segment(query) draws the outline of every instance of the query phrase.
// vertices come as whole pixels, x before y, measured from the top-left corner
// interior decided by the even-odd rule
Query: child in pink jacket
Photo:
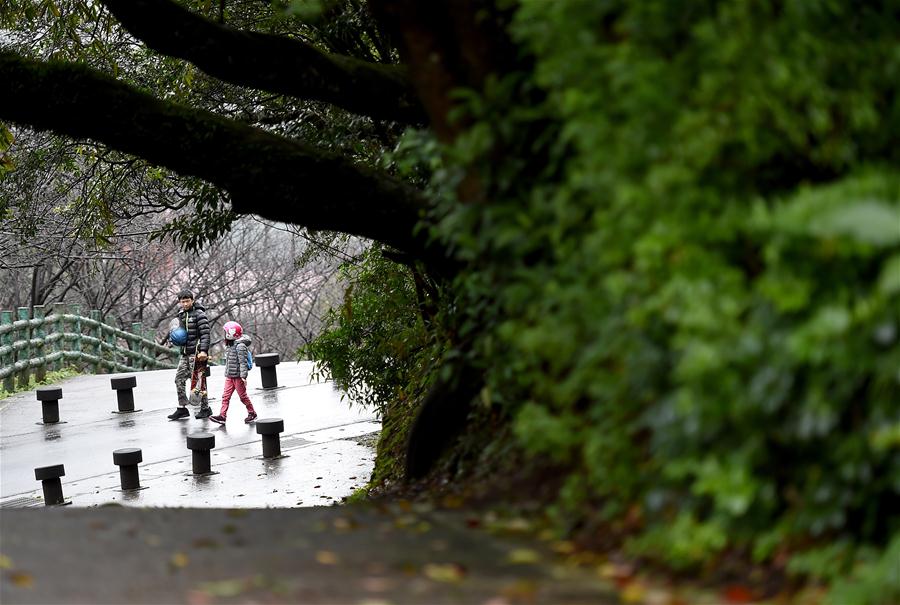
[[[223,393],[221,410],[218,415],[209,417],[211,421],[221,424],[225,424],[230,399],[233,392],[237,391],[240,400],[246,407],[248,414],[243,422],[252,423],[257,417],[256,413],[246,390],[246,380],[248,373],[248,348],[250,341],[249,336],[243,336],[241,325],[233,321],[228,321],[224,327],[226,348],[225,353],[225,384]]]

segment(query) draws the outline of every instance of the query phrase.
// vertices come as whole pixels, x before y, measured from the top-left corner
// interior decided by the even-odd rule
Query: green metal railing
[[[156,344],[154,332],[145,330],[140,322],[132,323],[130,332],[102,322],[99,311],[91,310],[88,316],[83,316],[79,305],[56,304],[35,306],[32,315],[28,307],[20,307],[15,311],[0,311],[0,378],[6,391],[13,391],[15,386],[28,385],[32,375],[40,382],[48,370],[56,370],[68,365],[90,368],[95,374],[105,371],[130,372],[151,369],[168,369],[176,367],[178,350]]]

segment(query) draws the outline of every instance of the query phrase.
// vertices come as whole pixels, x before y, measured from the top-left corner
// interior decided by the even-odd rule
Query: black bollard
[[[60,464],[51,466],[35,468],[34,470],[36,479],[42,482],[45,506],[49,506],[66,504],[62,490],[60,477],[65,475],[64,465]]]
[[[117,398],[118,412],[135,412],[134,403],[133,388],[136,387],[136,376],[126,376],[124,377],[111,378],[111,388],[117,392]]]
[[[262,436],[263,454],[263,458],[275,458],[281,456],[280,441],[279,433],[284,432],[284,423],[282,419],[278,418],[268,418],[266,419],[258,419],[256,422],[256,432]]]
[[[141,488],[139,477],[138,465],[142,460],[142,450],[138,448],[126,448],[113,451],[113,460],[115,465],[119,466],[121,490],[136,490]]]
[[[276,370],[275,366],[280,363],[280,357],[278,353],[267,353],[254,356],[254,364],[260,368],[262,387],[263,389],[274,388],[278,387]]]
[[[187,445],[188,449],[192,450],[192,469],[194,474],[211,474],[210,450],[215,447],[215,435],[205,432],[198,432],[187,435]]]
[[[59,422],[59,409],[58,402],[62,397],[62,388],[48,387],[50,388],[38,388],[36,391],[38,400],[42,402],[42,416],[44,424],[51,424]]]

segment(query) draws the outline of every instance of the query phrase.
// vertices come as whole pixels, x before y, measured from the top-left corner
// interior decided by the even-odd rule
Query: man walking
[[[185,329],[187,333],[187,340],[181,348],[181,357],[175,376],[175,382],[178,399],[178,406],[173,414],[168,415],[169,419],[174,420],[189,417],[190,413],[187,408],[189,402],[185,389],[185,383],[191,376],[196,365],[201,371],[207,359],[210,341],[209,336],[209,323],[204,307],[194,300],[193,292],[185,289],[178,293],[179,303],[181,310],[178,319],[179,326]],[[206,391],[204,387],[201,391],[201,407],[195,418],[208,418],[211,414]],[[201,384],[206,382],[204,378]]]

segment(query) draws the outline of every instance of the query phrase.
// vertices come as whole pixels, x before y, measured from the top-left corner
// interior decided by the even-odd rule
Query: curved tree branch
[[[182,174],[200,177],[229,192],[235,212],[320,230],[339,231],[380,241],[429,261],[444,262],[440,255],[414,227],[429,203],[417,190],[403,183],[354,164],[343,158],[216,115],[157,99],[89,68],[71,64],[29,60],[7,51],[0,51],[0,118],[78,138],[89,138]]]
[[[191,62],[209,75],[238,85],[306,99],[324,101],[362,115],[412,124],[424,124],[425,114],[407,77],[405,68],[394,65],[380,65],[340,55],[329,54],[297,39],[239,30],[212,22],[168,0],[101,0],[130,33],[158,52]]]

